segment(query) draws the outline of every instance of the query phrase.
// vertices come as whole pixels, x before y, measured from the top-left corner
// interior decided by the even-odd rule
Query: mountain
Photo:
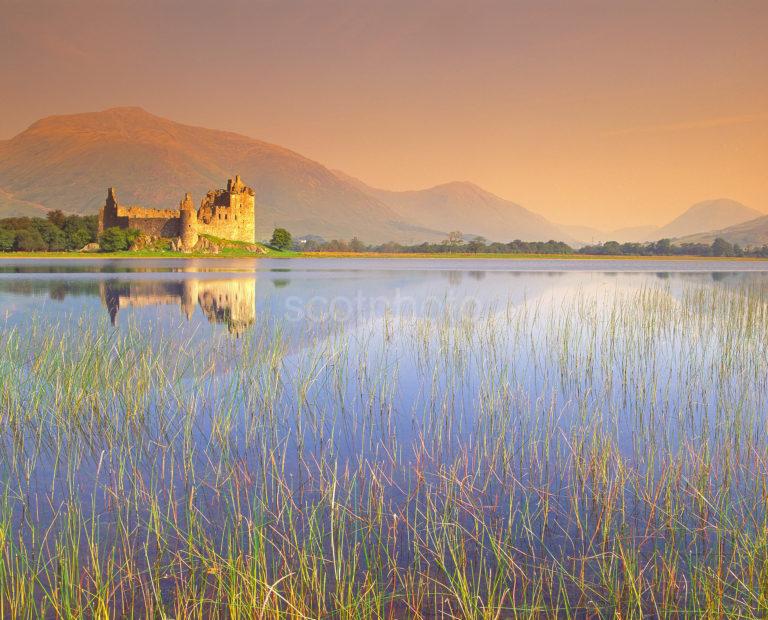
[[[572,235],[543,217],[515,203],[495,195],[469,182],[452,182],[421,190],[403,191],[393,191],[375,188],[339,171],[335,171],[340,179],[352,184],[365,194],[381,202],[394,211],[400,219],[424,228],[439,231],[444,235],[451,231],[459,230],[466,236],[482,236],[489,240],[507,242],[515,239],[544,241],[552,239],[569,242],[575,241]]]
[[[606,231],[591,227],[576,225],[565,225],[561,227],[581,243],[592,244],[603,243],[607,241],[616,241],[621,243],[630,242],[642,242],[656,239],[656,233],[659,229],[659,226],[650,225],[630,227]]]
[[[328,238],[348,238],[356,235],[367,241],[418,241],[441,238],[441,232],[421,228],[401,219],[391,208],[343,180],[320,164],[287,149],[234,133],[185,125],[155,116],[139,108],[112,108],[101,112],[48,117],[35,123],[14,138],[0,143],[0,214],[39,215],[50,208],[81,214],[95,213],[103,205],[108,187],[116,186],[120,202],[159,208],[174,207],[188,190],[197,201],[210,189],[224,186],[227,178],[238,172],[255,190],[257,195],[257,237],[267,238],[275,226],[284,226],[296,234],[318,234]]]
[[[655,225],[638,225],[640,226],[627,227],[615,230],[612,233],[614,240],[621,242],[639,242],[654,241],[659,239],[659,227]]]
[[[711,244],[714,239],[720,237],[732,243],[736,243],[744,247],[753,246],[760,246],[768,244],[768,216],[763,216],[722,229],[701,233],[680,238],[677,241],[681,243],[706,243]]]
[[[39,204],[15,198],[12,194],[0,187],[0,217],[10,217],[18,215],[22,215],[43,217],[50,210]]]
[[[659,229],[655,234],[655,239],[684,237],[700,233],[727,228],[766,215],[761,212],[746,206],[734,200],[723,198],[696,203],[668,224]]]
[[[590,245],[596,243],[600,243],[606,241],[609,234],[602,230],[592,227],[584,225],[559,225],[567,234],[576,239],[581,243]]]
[[[98,112],[46,117],[10,140],[0,142],[0,215],[20,214],[39,215],[52,208],[79,214],[95,213],[103,205],[108,187],[116,186],[120,202],[158,208],[173,208],[188,190],[197,201],[210,189],[223,186],[227,178],[237,173],[257,192],[257,237],[266,239],[276,225],[290,229],[296,236],[315,234],[329,239],[358,237],[368,242],[397,241],[411,243],[444,239],[449,231],[456,230],[494,240],[570,240],[568,235],[541,216],[469,183],[450,183],[421,191],[393,192],[372,188],[285,148],[234,133],[185,125],[153,115],[137,107],[118,107]]]
[[[765,214],[731,199],[721,198],[696,203],[666,225],[661,227],[651,225],[626,228],[610,231],[601,231],[597,229],[581,226],[564,226],[564,228],[582,243],[595,243],[608,241],[629,242],[646,242],[667,238],[671,239],[684,238],[719,230],[753,220]]]

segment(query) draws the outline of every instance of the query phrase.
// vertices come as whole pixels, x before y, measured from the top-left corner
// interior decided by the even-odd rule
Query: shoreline
[[[30,260],[147,260],[164,259],[173,260],[214,259],[243,260],[278,259],[284,260],[300,258],[309,259],[415,259],[448,260],[454,259],[465,260],[513,260],[584,261],[607,260],[659,262],[679,261],[684,262],[721,262],[725,261],[742,262],[762,262],[768,259],[759,257],[725,257],[681,255],[658,256],[614,255],[585,255],[490,253],[420,253],[332,252],[271,252],[267,254],[189,254],[157,252],[149,253],[118,252],[113,253],[45,252],[9,252],[0,254],[0,261],[17,259]]]
[[[713,257],[686,255],[654,256],[616,255],[549,254],[479,253],[381,253],[367,252],[355,253],[333,252],[305,252],[296,257],[303,258],[339,258],[362,259],[379,258],[438,259],[479,259],[488,260],[493,259],[516,260],[566,260],[579,261],[602,260],[624,260],[663,261],[738,261],[751,262],[768,260],[768,258],[752,257]]]

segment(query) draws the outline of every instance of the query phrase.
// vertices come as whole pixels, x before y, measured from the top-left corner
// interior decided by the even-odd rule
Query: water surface
[[[393,529],[385,558],[359,557],[359,567],[382,561],[393,570],[410,570],[441,548],[429,511],[444,510],[440,523],[475,531],[468,566],[499,566],[484,543],[503,538],[532,571],[545,570],[544,558],[582,558],[592,596],[611,604],[599,585],[607,541],[624,537],[638,557],[662,570],[678,552],[688,558],[679,575],[685,580],[739,547],[731,540],[712,555],[709,544],[735,519],[748,524],[740,531],[751,537],[766,517],[760,482],[765,479],[768,378],[768,262],[716,261],[309,259],[236,261],[192,260],[0,260],[0,375],[5,418],[0,467],[8,514],[24,545],[55,556],[41,532],[72,534],[64,515],[81,510],[83,532],[96,521],[104,530],[103,553],[114,553],[113,538],[128,524],[136,543],[157,527],[169,548],[185,550],[191,535],[209,537],[210,552],[224,553],[233,539],[247,541],[254,522],[267,523],[274,557],[287,564],[305,542],[333,563],[336,540],[354,556],[381,535],[385,514],[408,526]],[[378,522],[365,533],[338,528],[338,503],[359,522]],[[141,557],[140,565],[163,559],[159,541]],[[206,516],[204,526],[185,520],[197,511]],[[158,525],[158,514],[174,515],[173,525]],[[373,514],[373,500],[387,505]]]

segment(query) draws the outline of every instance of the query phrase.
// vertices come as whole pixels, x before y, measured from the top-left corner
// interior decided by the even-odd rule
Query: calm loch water
[[[577,293],[609,296],[615,291],[667,284],[672,295],[688,285],[725,286],[762,283],[768,275],[768,264],[760,262],[702,261],[520,260],[420,260],[398,259],[362,260],[308,259],[247,261],[209,260],[10,260],[0,260],[0,303],[7,325],[22,323],[32,316],[60,322],[84,316],[92,323],[107,321],[116,327],[127,320],[170,332],[194,330],[204,336],[226,332],[239,337],[260,320],[283,321],[285,331],[300,335],[305,326],[336,322],[353,323],[383,316],[428,316],[448,311],[476,317],[500,305],[540,302],[556,303]]]
[[[326,584],[304,615],[338,613],[340,593],[374,580],[386,595],[373,616],[402,612],[412,592],[392,585],[392,574],[429,577],[426,591],[459,602],[463,595],[451,589],[457,566],[472,571],[478,602],[494,597],[491,579],[520,561],[540,583],[520,581],[520,604],[549,577],[547,597],[571,597],[576,610],[588,591],[593,609],[609,615],[623,605],[604,578],[618,543],[653,575],[639,605],[670,595],[669,609],[690,609],[689,590],[666,591],[673,563],[681,584],[711,567],[728,565],[737,578],[732,600],[752,613],[750,571],[735,560],[748,551],[766,519],[762,482],[767,482],[768,340],[768,263],[715,261],[301,260],[212,260],[0,260],[0,396],[2,427],[0,523],[12,524],[15,555],[33,549],[37,559],[13,569],[20,583],[34,572],[31,596],[43,606],[64,578],[51,568],[72,548],[79,572],[92,575],[94,558],[120,558],[111,566],[114,591],[134,592],[144,575],[157,575],[158,584],[137,598],[113,598],[105,605],[117,615],[163,606],[180,609],[194,582],[208,584],[233,554],[247,564],[264,553],[263,580],[295,575],[299,589],[312,561]],[[91,584],[82,575],[77,595],[87,613]],[[444,559],[454,544],[465,555]],[[433,600],[425,617],[440,616]],[[263,537],[254,550],[256,524]],[[341,553],[350,573],[338,567]]]

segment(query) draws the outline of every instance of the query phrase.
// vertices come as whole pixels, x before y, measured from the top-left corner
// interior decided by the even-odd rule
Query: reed
[[[292,335],[277,317],[266,317],[241,339],[191,336],[181,343],[173,332],[126,323],[118,330],[73,316],[47,326],[34,317],[0,334],[0,618],[76,617],[239,618],[360,618],[719,617],[764,617],[768,612],[768,402],[768,305],[761,285],[671,287],[663,282],[653,286],[573,294],[565,305],[499,303],[473,319],[438,308],[424,317],[382,315],[360,328],[333,323]]]

